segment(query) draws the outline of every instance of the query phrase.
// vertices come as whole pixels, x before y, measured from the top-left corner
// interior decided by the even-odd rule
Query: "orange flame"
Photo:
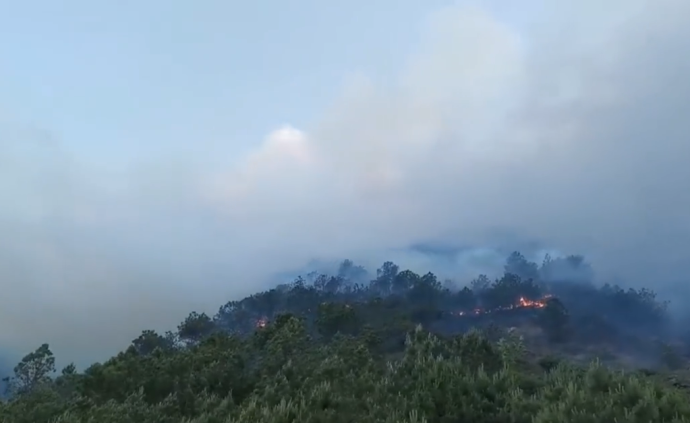
[[[469,311],[454,311],[450,313],[458,316],[479,315],[487,314],[498,311],[525,308],[535,308],[540,309],[545,307],[549,299],[553,297],[552,295],[546,295],[538,300],[530,300],[523,297],[518,298],[515,304],[491,309],[476,308]],[[255,324],[255,328],[265,328],[268,324],[268,319],[264,317],[257,320]],[[345,307],[350,308],[350,304],[345,304]]]
[[[505,310],[509,310],[521,308],[544,308],[551,297],[552,299],[552,295],[547,295],[537,300],[530,300],[523,297],[518,298],[515,304],[498,308],[487,310],[480,308],[476,308],[470,311],[460,311],[452,312],[450,313],[458,316],[487,314],[498,311]]]

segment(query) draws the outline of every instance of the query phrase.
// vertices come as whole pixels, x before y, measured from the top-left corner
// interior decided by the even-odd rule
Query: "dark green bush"
[[[182,423],[392,422],[545,422],[690,422],[690,399],[685,393],[642,376],[611,371],[596,363],[582,369],[559,363],[548,372],[530,373],[513,366],[514,358],[505,354],[520,354],[519,348],[505,349],[492,344],[478,332],[450,338],[438,337],[419,328],[408,335],[404,353],[399,359],[385,360],[371,351],[364,336],[337,335],[328,343],[313,343],[300,319],[292,317],[277,327],[270,327],[258,334],[263,340],[220,335],[191,349],[150,355],[124,354],[73,379],[74,393],[66,397],[59,395],[55,384],[46,385],[21,395],[0,407],[0,420],[4,423],[131,423]]]
[[[347,279],[364,271],[350,263],[337,277],[314,276],[311,285],[303,280],[224,305],[214,317],[192,312],[174,332],[161,335],[145,330],[125,351],[80,373],[68,365],[57,378],[50,377],[55,361],[47,344],[24,357],[8,380],[13,395],[10,401],[0,402],[0,423],[459,423],[613,423],[690,423],[690,397],[682,382],[669,383],[654,373],[618,373],[595,362],[583,369],[551,357],[530,361],[520,332],[490,325],[483,330],[466,331],[484,306],[509,311],[519,297],[535,299],[545,293],[549,276],[567,266],[584,279],[589,273],[577,256],[564,261],[546,261],[540,269],[517,253],[508,260],[504,277],[492,283],[482,276],[470,287],[453,292],[441,285],[432,273],[420,276],[387,262],[367,286]],[[665,309],[649,291],[623,291],[616,287],[595,288],[583,282],[579,285],[560,285],[570,297],[617,307],[627,313],[651,316],[663,322]],[[521,316],[538,324],[554,345],[578,338],[572,333],[582,316],[572,319],[565,301],[553,299],[544,307]],[[678,368],[682,365],[675,349],[661,349],[667,367]]]

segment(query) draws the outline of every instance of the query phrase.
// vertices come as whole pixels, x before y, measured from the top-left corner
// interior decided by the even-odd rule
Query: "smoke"
[[[159,158],[110,169],[66,147],[61,140],[5,115],[0,122],[0,234],[0,277],[4,284],[0,323],[0,347],[23,353],[47,341],[59,357],[85,361],[107,357],[122,348],[144,328],[170,329],[192,310],[213,312],[225,301],[260,290],[276,282],[274,276],[316,259],[329,264],[348,257],[372,270],[386,259],[405,267],[463,279],[494,268],[505,252],[519,247],[531,258],[551,250],[584,254],[599,274],[665,292],[678,292],[690,258],[690,168],[685,163],[690,155],[690,81],[689,3],[677,0],[610,2],[579,2],[553,10],[534,0],[526,10],[540,9],[540,24],[524,28],[510,25],[489,7],[449,6],[427,16],[403,67],[382,81],[362,75],[353,76],[315,124],[301,130],[288,125],[273,132],[250,154],[219,169],[205,163],[219,163],[213,143],[191,138],[195,158],[162,150]]]

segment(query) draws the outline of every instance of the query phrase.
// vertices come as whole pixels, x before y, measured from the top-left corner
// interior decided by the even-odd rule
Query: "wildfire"
[[[515,304],[508,306],[491,309],[476,308],[470,311],[460,311],[452,312],[452,314],[460,316],[473,315],[478,315],[487,314],[498,311],[509,310],[521,308],[544,308],[551,297],[552,299],[552,295],[547,295],[537,300],[530,300],[523,297],[518,298]]]
[[[535,300],[531,300],[524,297],[519,297],[514,304],[507,306],[490,309],[477,308],[467,311],[455,311],[451,312],[452,315],[461,316],[479,315],[488,314],[500,311],[527,308],[540,309],[546,307],[548,300],[554,296],[550,295],[546,295],[539,299]],[[265,328],[268,324],[268,319],[264,317],[256,320],[255,325],[256,329]],[[345,308],[351,308],[350,304],[345,304]]]
[[[552,297],[550,295],[542,298],[538,300],[530,300],[523,298],[525,297],[520,297],[518,301],[517,307],[524,307],[541,308],[545,307],[548,300],[548,299]]]

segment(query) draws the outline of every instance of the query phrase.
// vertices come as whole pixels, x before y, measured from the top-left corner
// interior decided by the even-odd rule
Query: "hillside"
[[[47,344],[26,356],[9,379],[12,399],[0,405],[0,423],[136,423],[439,422],[690,422],[690,395],[685,380],[687,348],[665,305],[650,291],[594,284],[592,269],[577,255],[553,260],[547,257],[540,266],[515,253],[507,259],[503,277],[493,281],[482,275],[463,288],[439,281],[433,274],[418,275],[387,262],[370,279],[363,269],[345,260],[335,276],[315,275],[222,306],[215,316],[193,312],[173,331],[162,335],[146,329],[122,352],[104,363],[97,363],[80,373],[69,365],[53,378],[55,360]]]

